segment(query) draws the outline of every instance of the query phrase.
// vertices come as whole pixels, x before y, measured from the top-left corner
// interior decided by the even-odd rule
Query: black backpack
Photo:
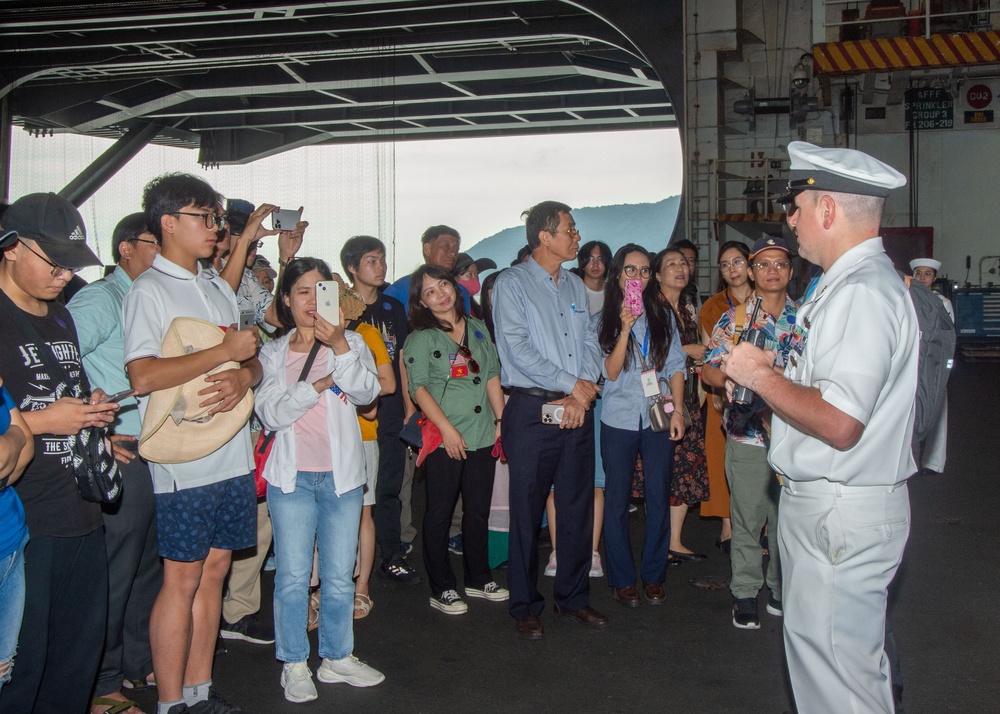
[[[925,286],[915,280],[907,280],[909,295],[917,314],[919,329],[918,379],[915,400],[916,409],[913,432],[914,443],[925,440],[937,422],[943,408],[946,395],[947,382],[952,368],[956,342],[955,327],[940,297]]]

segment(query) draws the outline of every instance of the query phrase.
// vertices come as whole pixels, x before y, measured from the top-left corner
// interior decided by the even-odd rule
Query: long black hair
[[[662,267],[665,257],[670,254],[680,255],[683,261],[685,257],[681,250],[674,245],[670,245],[655,255],[651,264],[653,278],[649,285],[650,289],[655,283],[655,293],[657,301],[666,314],[672,314],[678,328],[679,333],[685,330],[690,330],[695,323],[688,312],[684,307],[686,303],[692,302],[692,298],[686,291],[687,286],[681,291],[678,309],[674,310],[673,306],[664,296],[661,300],[661,290],[658,279],[656,279]],[[688,286],[692,281],[693,276],[688,276]]]
[[[421,303],[423,281],[425,276],[438,280],[445,280],[451,284],[455,294],[455,309],[459,322],[466,317],[464,301],[457,282],[451,272],[435,265],[424,264],[411,275],[409,286],[408,309],[410,331],[426,329],[439,329],[446,332],[450,331],[454,326],[437,318],[432,311]]]
[[[724,253],[732,249],[736,249],[741,254],[748,264],[748,280],[751,280],[749,268],[749,249],[746,244],[740,241],[728,241],[719,248],[718,254],[720,262]],[[722,271],[720,268],[717,283],[717,287],[716,292],[721,292],[727,289],[728,285],[723,276]]]
[[[618,282],[624,269],[626,257],[631,253],[639,253],[649,258],[650,254],[644,247],[631,243],[625,245],[616,252],[609,265],[605,287],[605,301],[598,327],[598,335],[600,346],[605,353],[611,353],[622,331],[621,310],[624,299],[624,293]],[[658,372],[664,368],[673,336],[670,308],[659,299],[659,286],[653,270],[643,294],[643,302],[649,333],[649,360]],[[634,350],[630,348],[626,352],[623,369],[628,369],[632,363]]]
[[[495,325],[493,315],[493,302],[491,293],[495,282],[499,275],[507,268],[503,268],[492,273],[483,280],[481,290],[483,319],[488,329],[492,340],[495,342]]]
[[[305,274],[314,270],[319,272],[326,281],[333,281],[332,272],[327,263],[321,259],[310,257],[295,258],[284,268],[276,298],[276,315],[283,326],[287,329],[291,329],[296,326],[290,307],[285,301],[289,296],[296,282]]]

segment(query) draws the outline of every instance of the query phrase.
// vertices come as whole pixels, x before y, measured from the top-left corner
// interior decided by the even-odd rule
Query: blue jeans
[[[353,632],[354,570],[364,489],[360,487],[337,496],[332,472],[310,472],[298,471],[295,492],[286,494],[270,484],[267,489],[267,499],[273,527],[276,569],[274,599],[274,612],[277,658],[286,663],[306,662],[310,652],[307,630],[309,582],[312,569],[314,544],[318,545],[321,588],[319,640],[319,655],[325,659],[340,660],[352,654],[354,641]]]
[[[29,538],[26,536],[16,550],[0,560],[0,665],[8,662],[6,675],[0,677],[0,689],[10,678],[13,664],[11,662],[15,654],[22,618],[25,596],[25,585],[23,551]]]
[[[606,477],[605,494],[604,527],[608,584],[614,588],[624,588],[636,585],[636,570],[629,537],[628,501],[638,453],[642,453],[645,484],[646,516],[640,575],[643,583],[664,583],[670,535],[669,510],[674,448],[676,444],[665,432],[657,433],[648,428],[640,430],[628,430],[602,425],[601,436],[601,454]]]

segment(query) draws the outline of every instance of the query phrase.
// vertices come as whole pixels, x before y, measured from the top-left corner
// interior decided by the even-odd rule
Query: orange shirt
[[[359,323],[355,330],[363,338],[373,355],[376,367],[390,363],[391,361],[380,331],[366,323]],[[377,431],[378,421],[367,419],[359,415],[359,422],[363,441],[373,441],[377,439]]]

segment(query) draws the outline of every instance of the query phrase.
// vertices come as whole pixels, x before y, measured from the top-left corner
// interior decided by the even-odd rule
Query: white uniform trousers
[[[883,652],[888,587],[900,563],[910,528],[909,500],[905,483],[892,489],[842,487],[827,481],[798,483],[786,480],[781,495],[778,530],[783,572],[784,639],[790,678],[799,714],[868,714],[894,711],[888,660]]]

